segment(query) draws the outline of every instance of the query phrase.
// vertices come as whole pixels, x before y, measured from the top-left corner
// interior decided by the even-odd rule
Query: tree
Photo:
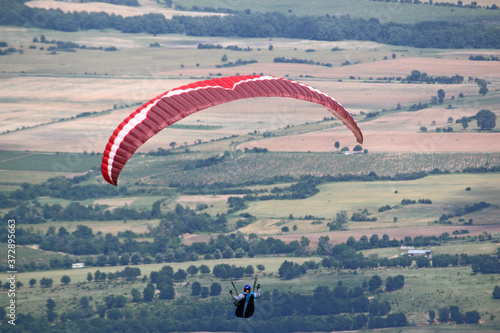
[[[87,281],[90,282],[93,280],[93,276],[91,272],[88,272],[87,277]]]
[[[175,291],[174,287],[172,283],[163,283],[157,288],[161,291],[160,292],[158,297],[161,299],[174,299],[175,297]]]
[[[169,144],[172,149],[174,149],[177,144],[176,142],[172,142]]]
[[[242,248],[238,248],[235,252],[235,256],[236,258],[240,258],[244,257],[245,253],[245,252]]]
[[[252,265],[248,265],[245,269],[245,275],[250,275],[250,276],[254,274],[254,269]]]
[[[47,299],[46,306],[47,310],[54,310],[56,306],[56,304],[54,300],[52,299]]]
[[[155,289],[153,285],[149,284],[148,284],[143,291],[143,298],[144,302],[150,302],[153,300],[155,292]]]
[[[71,279],[68,275],[63,275],[61,279],[61,283],[65,284],[66,285],[70,283]]]
[[[186,270],[187,273],[191,275],[196,275],[198,272],[198,268],[196,266],[192,265],[190,265]]]
[[[108,260],[106,255],[102,254],[97,255],[96,266],[106,266]]]
[[[429,310],[429,322],[430,324],[434,323],[435,318],[436,314],[434,310]]]
[[[476,78],[475,81],[478,84],[479,88],[479,93],[484,96],[490,90],[487,87],[487,81],[483,79],[480,79]]]
[[[210,268],[207,266],[203,264],[204,265],[200,265],[199,269],[201,273],[202,274],[209,274],[210,272]]]
[[[216,282],[214,282],[210,287],[210,296],[217,296],[221,294],[222,288],[220,284]]]
[[[109,295],[104,298],[105,302],[106,308],[110,309],[111,308],[114,306],[115,300],[115,296],[112,294]]]
[[[130,255],[126,252],[122,253],[122,254],[120,258],[120,264],[124,265],[128,265],[130,261]]]
[[[495,285],[492,295],[494,299],[500,299],[500,286],[497,285],[496,287]]]
[[[122,308],[126,306],[127,301],[126,297],[123,295],[119,295],[114,298],[114,307],[118,308]]]
[[[439,89],[437,93],[438,94],[438,98],[439,104],[442,104],[444,100],[445,96],[445,91],[443,89]]]
[[[47,314],[47,318],[49,322],[51,322],[57,318],[57,314],[55,311],[56,304],[54,300],[52,299],[47,299],[46,305],[47,311],[46,309]]]
[[[80,298],[79,304],[80,308],[88,308],[89,306],[89,298],[85,296],[84,296]]]
[[[201,285],[198,281],[194,282],[193,283],[191,286],[191,296],[198,296],[200,294],[201,290]]]
[[[464,319],[466,324],[474,324],[478,323],[481,318],[480,314],[477,311],[473,310],[475,311],[470,311],[465,313],[465,317]]]
[[[362,146],[358,144],[359,145],[356,145],[353,149],[353,151],[363,151],[363,150]]]
[[[233,258],[234,256],[234,252],[228,245],[225,250],[222,252],[222,256],[227,259]]]
[[[118,309],[114,308],[116,309],[109,309],[111,310],[107,311],[107,315],[108,319],[118,320],[123,318],[123,316],[122,312]]]
[[[482,130],[489,130],[493,129],[496,125],[496,115],[492,111],[485,109],[481,109],[475,116],[477,122],[477,126]]]
[[[469,122],[469,120],[467,116],[463,116],[461,119],[461,124],[464,130],[468,128]]]
[[[438,318],[440,322],[444,323],[448,322],[449,318],[449,309],[448,307],[444,307],[440,309],[439,308],[438,314]]]
[[[430,267],[430,263],[429,259],[423,256],[419,256],[421,257],[417,257],[416,262],[417,267],[420,268]]]
[[[224,54],[221,59],[222,62],[227,62],[228,60],[228,58],[226,54]]]
[[[142,256],[141,253],[137,252],[133,252],[130,258],[130,263],[134,265],[135,265],[139,264],[142,260]]]
[[[175,273],[174,273],[173,277],[175,281],[182,281],[186,279],[187,278],[187,274],[185,270],[181,269],[177,269],[179,270]]]
[[[209,288],[205,286],[201,288],[201,290],[200,294],[201,298],[205,298],[208,297],[209,293]]]
[[[51,278],[45,278],[45,277],[40,280],[40,285],[44,288],[49,288],[51,287],[53,283],[53,279]]]
[[[36,286],[37,280],[34,278],[32,278],[32,280],[31,278],[29,282],[30,286],[30,287],[34,287],[35,284]]]
[[[370,291],[374,291],[379,288],[382,284],[382,280],[379,275],[375,275],[371,277],[368,283],[369,289]]]
[[[141,293],[135,288],[134,287],[131,291],[132,299],[133,302],[140,302],[141,300]]]
[[[335,141],[334,146],[337,150],[337,153],[340,147],[340,145],[339,141]]]

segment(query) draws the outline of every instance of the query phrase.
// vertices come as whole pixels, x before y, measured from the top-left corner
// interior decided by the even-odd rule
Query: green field
[[[434,255],[448,254],[453,255],[465,253],[469,255],[486,254],[494,255],[499,247],[495,243],[487,242],[466,242],[458,241],[456,242],[448,243],[437,246],[431,246],[424,248],[427,250],[431,250]],[[378,248],[376,249],[365,250],[361,251],[365,257],[374,255],[380,258],[390,258],[408,252],[399,248]]]
[[[400,216],[397,226],[415,225],[415,222],[425,225],[429,222],[437,219],[454,205],[463,205],[477,203],[483,201],[488,202],[496,206],[500,205],[500,200],[496,194],[498,190],[497,184],[500,180],[500,174],[458,174],[427,176],[421,179],[405,181],[346,182],[325,184],[319,187],[320,191],[317,195],[303,200],[282,200],[250,202],[246,212],[262,218],[287,218],[291,213],[295,217],[311,215],[333,219],[340,210],[347,210],[349,216],[359,209],[366,209],[375,216],[379,217],[377,222],[350,222],[349,227],[353,229],[357,229],[357,224],[369,224],[371,228],[389,223],[394,227],[393,216]],[[432,200],[432,205],[400,206],[402,199],[418,200],[423,198]],[[378,208],[386,205],[399,207],[383,213],[378,213]],[[471,187],[471,191],[466,191],[467,187]]]
[[[332,0],[325,2],[315,2],[312,6],[310,3],[298,0],[288,1],[279,1],[269,2],[264,0],[250,1],[241,0],[239,1],[220,1],[220,7],[238,10],[249,9],[256,11],[291,13],[297,15],[323,15],[327,14],[339,16],[349,13],[352,17],[369,19],[370,18],[376,18],[383,22],[414,23],[423,21],[442,20],[469,22],[473,20],[491,19],[493,16],[497,15],[495,11],[485,10],[480,10],[452,7],[417,5],[388,2],[377,2],[365,0],[344,1],[340,0]],[[189,8],[193,6],[206,7],[216,7],[213,1],[207,0],[180,0],[175,3]],[[482,4],[479,0],[478,5]],[[469,3],[465,1],[464,4]]]
[[[124,232],[128,230],[139,234],[148,233],[150,227],[155,227],[159,224],[160,220],[129,220],[127,221],[81,221],[67,222],[63,221],[51,222],[40,224],[23,224],[18,226],[21,228],[33,228],[34,231],[40,231],[45,233],[51,227],[58,229],[62,227],[71,232],[75,231],[78,225],[84,225],[92,229],[94,233],[102,232],[104,234],[110,233],[116,235],[120,232]]]
[[[96,155],[65,153],[51,153],[29,152],[24,153],[7,151],[0,151],[0,169],[7,170],[26,171],[49,172],[67,172],[69,173],[84,172],[99,165],[102,157]]]

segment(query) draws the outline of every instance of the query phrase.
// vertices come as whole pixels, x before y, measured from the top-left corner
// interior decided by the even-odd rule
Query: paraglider
[[[121,171],[129,159],[140,146],[153,136],[163,129],[184,118],[198,111],[217,105],[241,99],[263,97],[285,97],[308,101],[322,105],[343,122],[353,133],[360,144],[364,141],[361,131],[352,117],[337,101],[325,93],[319,90],[299,82],[271,76],[252,75],[250,76],[240,76],[226,77],[196,82],[170,90],[160,95],[141,106],[121,123],[112,134],[105,148],[101,168],[104,179],[113,185],[117,185],[118,177]]]
[[[230,289],[230,294],[234,301],[236,308],[235,312],[235,316],[241,318],[250,318],[254,314],[255,308],[255,299],[259,298],[261,295],[260,283],[256,287],[255,285],[257,281],[257,276],[254,281],[254,290],[257,291],[252,291],[251,285],[245,285],[243,293],[238,294],[235,286],[233,282],[232,283],[235,290],[236,294]]]

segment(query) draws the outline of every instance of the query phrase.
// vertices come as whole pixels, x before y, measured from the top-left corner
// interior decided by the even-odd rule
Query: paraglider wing
[[[324,106],[344,123],[354,134],[358,142],[362,143],[363,137],[361,132],[354,120],[346,110],[334,99],[321,91],[302,83],[286,79],[268,76],[252,75],[254,76],[234,76],[196,82],[167,91],[141,106],[121,123],[112,134],[105,149],[101,169],[104,178],[113,185],[117,185],[118,176],[128,160],[141,145],[164,128],[196,112],[213,106],[240,99],[262,97],[286,97],[313,102]]]

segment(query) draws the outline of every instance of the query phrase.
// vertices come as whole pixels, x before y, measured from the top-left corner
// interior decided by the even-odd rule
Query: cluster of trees
[[[202,218],[192,210],[179,206],[171,215],[171,222],[162,221],[159,226],[151,229],[151,234],[155,235],[153,242],[135,240],[139,235],[130,231],[116,236],[111,234],[93,233],[92,229],[84,225],[79,225],[76,230],[70,233],[64,227],[50,228],[45,235],[21,228],[16,233],[18,244],[40,244],[41,249],[78,255],[99,254],[96,258],[87,257],[82,260],[88,266],[110,266],[157,262],[180,262],[199,259],[200,255],[208,260],[213,259],[251,257],[258,255],[283,254],[292,254],[296,256],[308,256],[312,254],[326,256],[322,263],[325,268],[348,268],[352,269],[381,266],[392,267],[409,267],[414,259],[404,256],[390,260],[386,259],[366,258],[356,251],[367,249],[385,247],[412,246],[419,247],[437,245],[451,238],[446,232],[440,236],[428,236],[406,237],[400,240],[392,239],[385,233],[381,238],[376,234],[361,237],[358,241],[350,236],[345,244],[331,245],[328,235],[320,237],[318,247],[314,250],[309,247],[309,240],[305,237],[286,244],[281,240],[270,237],[265,239],[251,233],[247,239],[242,233],[234,233],[227,235],[219,235],[210,239],[209,243],[197,242],[189,246],[182,245],[176,233],[169,233],[170,228],[176,223],[174,219],[179,219],[192,227],[198,223],[203,225]],[[55,268],[70,268],[73,262],[83,262],[65,255],[43,263],[30,262],[19,266],[18,271]],[[478,257],[472,269],[477,272],[486,273],[495,272],[494,266],[498,264],[498,258]],[[459,265],[471,265],[473,258],[463,254],[460,257]],[[340,214],[332,224],[341,226],[347,219],[347,214]],[[428,258],[417,258],[417,265],[421,267],[431,266]],[[467,205],[461,212],[467,211],[468,207],[483,207],[479,205]],[[443,266],[438,255],[435,266]],[[480,240],[489,240],[492,235],[484,235]],[[294,266],[293,275],[302,271]],[[185,220],[180,219],[184,214],[188,215]],[[5,227],[1,228],[0,233],[5,232]],[[452,261],[447,265],[455,265]],[[221,224],[215,221],[215,225]]]
[[[83,205],[78,202],[71,202],[68,206],[64,207],[59,204],[44,204],[43,206],[37,201],[31,201],[33,202],[23,203],[11,210],[6,215],[10,218],[32,224],[44,223],[50,221],[76,221],[87,220],[100,221],[123,220],[132,220],[158,218],[161,214],[159,207],[160,203],[154,204],[151,211],[139,211],[134,208],[124,207],[120,207],[113,210],[108,210],[106,206],[97,205],[93,206],[88,205]]]
[[[192,283],[191,288],[191,296],[199,296],[202,298],[206,298],[210,295],[211,296],[217,296],[221,294],[222,288],[220,284],[216,282],[212,283],[210,287],[206,286],[202,286],[199,282],[196,281]]]
[[[366,40],[395,45],[404,45],[418,47],[459,48],[499,48],[499,26],[485,23],[468,24],[443,22],[423,22],[415,24],[380,23],[378,19],[373,18],[367,20],[345,16],[337,17],[329,15],[319,16],[297,16],[290,14],[274,13],[253,13],[249,10],[225,16],[175,16],[169,20],[160,14],[150,14],[125,18],[114,14],[79,12],[65,13],[60,10],[48,10],[28,7],[20,0],[2,1],[0,9],[0,24],[24,26],[28,21],[40,28],[68,31],[111,28],[130,33],[146,32],[151,34],[172,33],[184,33],[195,36],[250,37],[269,38],[278,37],[336,41],[337,40]]]
[[[249,60],[245,60],[239,59],[234,62],[227,62],[223,64],[218,64],[214,67],[218,68],[229,67],[243,66],[249,64],[257,63],[258,61],[253,59]]]
[[[281,57],[277,57],[273,59],[275,63],[293,63],[306,64],[323,66],[328,67],[332,67],[332,63],[328,63],[316,62],[312,60],[303,59],[299,59],[294,57],[290,58]]]
[[[220,265],[215,265],[212,271],[213,275],[218,278],[223,279],[239,279],[245,276],[252,276],[254,273],[254,269],[252,265],[248,265],[247,267],[238,266],[226,264],[218,264]]]
[[[33,200],[42,196],[46,196],[56,198],[61,198],[69,200],[84,200],[92,198],[109,197],[124,195],[135,195],[145,194],[140,191],[137,192],[129,191],[126,186],[120,186],[120,188],[100,185],[90,184],[82,185],[81,183],[87,180],[92,176],[92,172],[89,172],[82,176],[78,176],[71,179],[63,177],[57,177],[51,178],[40,184],[22,183],[20,188],[6,195],[2,194],[5,201],[1,200],[1,208],[13,207],[24,201]]]
[[[457,3],[449,2],[435,2],[432,0],[427,1],[429,2],[424,2],[420,0],[371,0],[369,1],[384,2],[398,2],[402,3],[411,4],[422,5],[420,4],[429,5],[455,7],[465,8],[478,9],[482,8],[496,10],[500,8],[495,4],[490,6],[486,5],[482,7],[478,5],[476,1],[473,1],[469,4],[463,4],[463,1],[459,0]]]
[[[354,211],[351,217],[351,221],[360,222],[364,222],[377,221],[377,217],[368,217],[371,215],[366,208],[365,209],[355,212]]]
[[[451,306],[447,307],[443,307],[438,310],[438,319],[441,323],[454,322],[457,324],[477,324],[481,318],[480,314],[476,311],[470,311],[463,314],[458,306]],[[436,318],[436,312],[433,310],[429,310],[429,321],[432,325]]]
[[[461,118],[455,120],[456,124],[461,124],[464,130],[468,128],[469,124],[472,120],[476,120],[478,127],[482,130],[486,130],[488,131],[494,129],[496,126],[496,119],[497,117],[495,113],[490,110],[486,109],[482,109],[475,115],[470,117],[464,116]],[[453,132],[453,127],[442,128],[439,127],[434,130],[437,132]],[[421,126],[419,131],[427,132],[427,127]],[[450,117],[449,122],[453,121],[453,117]]]
[[[463,83],[464,77],[459,75],[458,74],[450,77],[446,76],[441,76],[433,77],[424,72],[421,72],[417,70],[413,70],[406,78],[401,81],[404,82],[410,82],[408,83],[415,82],[430,83],[447,84],[459,84]]]
[[[223,49],[223,46],[219,44],[201,43],[200,42],[197,46],[198,49]],[[249,52],[247,51],[252,51],[252,48],[250,47],[242,48],[236,45],[229,45],[225,47],[225,49],[233,51],[244,51]]]
[[[486,57],[482,55],[475,55],[477,56],[472,55],[470,57],[469,55],[469,60],[478,61],[500,61],[500,58],[499,58],[495,56],[491,55],[488,57]]]
[[[47,40],[45,36],[41,35],[39,41],[38,37],[33,37],[33,43],[55,44],[47,48],[48,51],[54,51],[58,50],[63,51],[73,51],[76,49],[99,50],[110,51],[118,51],[118,49],[114,46],[103,48],[105,47],[87,47],[86,45],[82,45],[69,41],[69,42],[53,40]]]
[[[289,261],[285,260],[280,267],[278,271],[278,274],[280,278],[288,280],[293,279],[299,277],[307,272],[307,270],[314,270],[319,268],[319,264],[312,260],[304,262],[302,265]]]
[[[194,169],[207,167],[218,164],[223,163],[226,159],[226,155],[223,155],[219,157],[215,156],[210,157],[206,159],[198,159],[194,161],[187,161],[183,169],[186,170],[192,170]]]

